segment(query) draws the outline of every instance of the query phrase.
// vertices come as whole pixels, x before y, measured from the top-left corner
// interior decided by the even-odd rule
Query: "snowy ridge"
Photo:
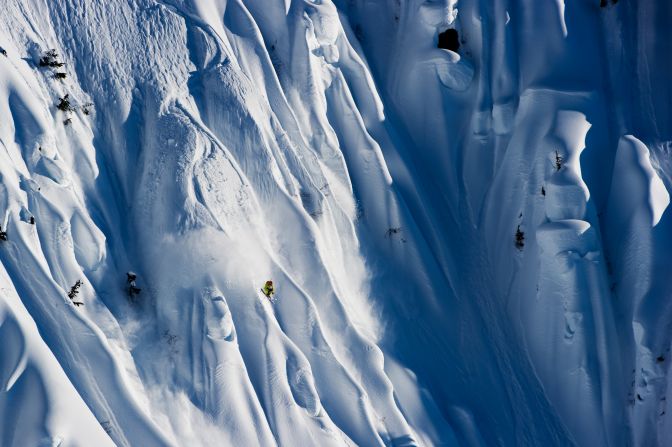
[[[672,437],[667,412],[672,312],[669,297],[671,140],[668,61],[649,62],[666,53],[672,8],[655,2],[623,0],[601,9],[598,1],[346,0],[7,0],[0,28],[0,146],[0,224],[8,239],[0,244],[0,446],[134,446],[233,445],[237,446],[666,445]],[[460,49],[437,48],[438,35],[449,27],[459,31]],[[258,289],[270,278],[278,291],[273,304]],[[51,47],[58,53],[51,68],[38,63]]]

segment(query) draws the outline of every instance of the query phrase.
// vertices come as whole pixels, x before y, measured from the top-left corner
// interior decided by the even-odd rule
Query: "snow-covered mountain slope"
[[[597,0],[116,0],[4,0],[0,23],[0,195],[0,329],[0,446],[417,446],[668,445],[672,440],[672,424],[667,412],[672,316],[670,301],[672,150],[672,3],[654,0],[623,0],[601,7]],[[440,32],[457,29],[452,48],[437,48]],[[271,278],[277,292],[273,304],[259,290]]]

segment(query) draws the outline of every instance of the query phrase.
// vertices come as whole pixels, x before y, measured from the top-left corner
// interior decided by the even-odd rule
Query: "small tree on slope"
[[[82,280],[77,280],[76,282],[71,288],[68,294],[68,296],[71,300],[75,306],[79,306],[83,304],[81,301],[76,301],[76,298],[79,292],[79,288],[80,288],[82,284]]]
[[[69,100],[69,94],[67,94],[63,97],[59,99],[59,103],[57,106],[58,109],[64,112],[69,112],[73,110]]]
[[[522,250],[524,246],[524,239],[525,241],[524,232],[520,230],[520,225],[518,225],[515,235],[515,246],[520,250]]]
[[[46,51],[39,61],[39,66],[44,67],[59,68],[65,65],[64,63],[60,62],[58,53],[55,49],[51,49]]]
[[[137,276],[134,272],[127,272],[127,276],[128,290],[129,299],[134,302],[136,301],[136,297],[140,294],[141,288],[137,287],[136,281]]]
[[[559,171],[562,167],[563,159],[559,154],[557,150],[555,152],[555,165],[556,171]]]

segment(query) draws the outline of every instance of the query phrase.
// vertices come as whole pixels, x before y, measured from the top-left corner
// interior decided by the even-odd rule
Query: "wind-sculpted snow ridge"
[[[669,445],[672,429],[667,410],[672,314],[669,302],[671,151],[670,54],[672,7],[653,0],[587,1],[457,0],[5,0],[0,25],[0,317],[0,446],[416,446]],[[450,27],[458,32],[452,49],[438,48],[438,35]],[[271,278],[277,292],[272,303],[259,289]]]

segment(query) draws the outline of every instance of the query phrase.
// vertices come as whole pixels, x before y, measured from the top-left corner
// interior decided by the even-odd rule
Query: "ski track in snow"
[[[670,51],[672,5],[624,0],[600,9],[599,1],[366,0],[6,0],[0,25],[0,131],[0,224],[8,239],[0,242],[0,446],[391,446],[516,445],[645,446],[670,444],[672,430],[667,411],[672,312],[669,302],[671,152]],[[461,37],[458,51],[437,48],[438,33],[454,27]],[[41,67],[38,60],[53,47],[64,67]],[[273,304],[258,290],[268,278],[277,284]],[[78,279],[83,283],[74,301],[67,296]],[[67,94],[73,111],[56,107]],[[126,282],[128,271],[137,272],[136,283]],[[129,296],[130,283],[141,293]]]

